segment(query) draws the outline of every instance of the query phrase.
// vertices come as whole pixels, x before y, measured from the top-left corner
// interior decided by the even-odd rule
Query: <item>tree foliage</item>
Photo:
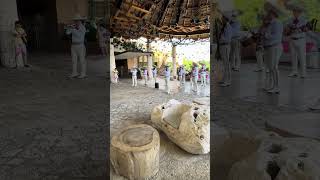
[[[263,12],[263,7],[265,0],[234,0],[235,7],[244,13],[239,17],[240,21],[244,30],[251,29],[260,25],[260,21],[259,17]],[[320,0],[304,0],[306,1],[301,1],[306,10],[305,15],[308,20],[310,20],[315,19],[320,20]],[[283,20],[283,21],[289,18],[291,14],[289,10],[288,13],[284,16],[279,19]],[[318,23],[317,27],[317,31],[320,31],[320,26]]]

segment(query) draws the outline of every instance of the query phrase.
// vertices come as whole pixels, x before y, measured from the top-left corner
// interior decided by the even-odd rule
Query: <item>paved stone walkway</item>
[[[165,91],[142,86],[132,87],[129,80],[126,81],[122,81],[118,84],[112,84],[111,89],[111,135],[117,132],[117,130],[130,125],[144,123],[151,125],[151,111],[153,107],[166,102],[173,98],[184,102],[191,102],[195,97],[199,97],[199,95],[193,94],[187,95],[183,93],[177,93],[169,95],[165,93]],[[210,155],[192,155],[179,148],[168,139],[164,133],[160,133],[161,137],[160,148],[160,170],[158,174],[154,179],[159,179],[167,180],[171,179],[184,180],[206,180],[210,179]],[[111,170],[112,178],[114,180],[122,180],[123,178],[114,174],[113,170]]]
[[[89,70],[88,72],[89,78],[85,80],[69,80],[66,78],[70,72],[71,60],[70,56],[56,55],[37,55],[30,58],[30,62],[33,66],[32,71],[26,70],[14,70],[0,69],[0,180],[95,180],[106,180],[107,140],[106,131],[108,127],[105,117],[106,99],[106,82],[103,76],[104,72],[102,67],[105,62],[103,59],[89,57]]]

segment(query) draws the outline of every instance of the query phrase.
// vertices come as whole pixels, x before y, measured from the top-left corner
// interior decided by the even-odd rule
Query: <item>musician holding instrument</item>
[[[279,60],[282,54],[283,50],[282,44],[283,32],[283,25],[278,19],[279,16],[284,13],[284,10],[274,1],[267,1],[264,7],[267,13],[266,22],[268,22],[266,28],[265,32],[263,33],[264,59],[266,62],[267,68],[270,69],[270,74],[268,77],[265,89],[268,93],[280,93],[279,82],[279,72],[278,68]],[[273,83],[268,83],[268,82],[272,82]]]
[[[23,29],[21,21],[16,21],[15,24],[15,28],[13,32],[13,34],[15,38],[15,48],[16,66],[18,68],[25,67],[29,67],[28,63],[27,62],[27,50],[26,46],[27,42],[27,35],[24,29]]]
[[[253,71],[257,72],[261,72],[265,68],[266,73],[268,73],[271,71],[269,70],[268,70],[266,65],[263,63],[265,63],[263,59],[263,54],[264,50],[263,45],[263,34],[265,33],[267,25],[269,24],[268,20],[265,15],[264,16],[262,19],[262,24],[259,28],[259,29],[254,32],[252,32],[254,38],[256,43],[256,50],[257,68]]]
[[[86,73],[87,67],[87,62],[85,58],[86,52],[86,48],[84,43],[85,39],[85,35],[87,31],[85,27],[82,22],[82,21],[86,19],[80,16],[81,15],[76,15],[74,19],[73,17],[74,24],[68,25],[65,27],[66,31],[66,34],[70,35],[71,33],[72,37],[72,43],[71,48],[72,62],[73,66],[72,69],[72,73],[69,78],[73,78],[77,77],[81,79],[85,78],[87,77]],[[81,64],[81,72],[80,76],[79,76],[77,68],[78,58]]]
[[[285,32],[286,35],[290,37],[289,43],[290,45],[290,49],[292,64],[292,71],[289,75],[289,77],[297,77],[298,75],[298,60],[300,65],[301,70],[300,77],[305,79],[306,75],[306,33],[304,32],[308,31],[307,24],[307,20],[302,16],[303,10],[303,8],[301,4],[296,3],[294,4],[290,4],[288,5],[288,9],[292,10],[293,16],[286,25]]]
[[[232,37],[230,55],[231,60],[232,68],[234,71],[240,71],[241,61],[240,49],[241,47],[240,38],[241,38],[240,34],[241,28],[241,24],[237,19],[238,14],[239,16],[239,12],[235,10],[233,11],[232,12],[232,17],[230,21],[230,24],[232,28]]]
[[[232,28],[229,22],[232,18],[232,13],[230,12],[223,12],[222,15],[222,27],[219,33],[218,40],[218,48],[219,46],[218,52],[220,53],[220,57],[223,63],[223,69],[224,67],[223,74],[223,79],[220,83],[220,86],[225,87],[230,86],[231,84],[231,69],[230,54],[230,50],[231,46],[230,45],[232,38]]]

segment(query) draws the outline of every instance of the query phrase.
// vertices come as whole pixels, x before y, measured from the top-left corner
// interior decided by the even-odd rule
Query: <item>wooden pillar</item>
[[[114,45],[112,44],[113,40],[113,38],[110,38],[110,72],[111,82],[113,82],[113,71],[116,67],[115,57],[114,52]]]
[[[1,64],[6,67],[11,68],[15,67],[16,66],[15,55],[15,51],[14,38],[12,32],[14,29],[14,24],[17,19],[18,21],[18,17],[16,0],[3,0],[1,1],[0,12],[0,54]]]
[[[177,45],[173,44],[172,45],[172,65],[173,63],[172,71],[173,79],[176,79],[177,78],[177,74],[176,59],[176,49]]]
[[[148,66],[148,70],[149,78],[151,79],[153,78],[152,67],[153,63],[152,59],[152,55],[148,55],[147,58]],[[147,45],[147,52],[151,52],[151,48],[150,45],[151,47],[150,42],[150,41],[148,38]]]

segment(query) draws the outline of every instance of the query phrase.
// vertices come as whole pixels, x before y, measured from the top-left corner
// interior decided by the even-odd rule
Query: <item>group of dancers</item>
[[[199,70],[198,64],[194,62],[190,73],[188,73],[184,65],[179,66],[177,69],[178,78],[179,82],[179,88],[183,87],[185,84],[186,80],[186,76],[189,75],[191,84],[191,87],[192,91],[197,92],[199,91],[198,82],[200,76],[201,82],[201,87],[206,87],[209,79],[209,70],[206,66],[205,64],[201,64],[201,68]],[[143,68],[141,72],[144,80],[145,86],[147,86],[148,81],[150,78],[154,80],[155,83],[157,83],[157,72],[158,74],[157,66],[152,67],[152,76],[149,76],[148,70],[147,68]],[[171,70],[169,65],[166,65],[164,69],[163,74],[165,82],[165,89],[168,94],[170,94],[170,83],[172,75]],[[135,87],[138,85],[137,82],[138,69],[137,67],[133,67],[130,71],[131,72],[132,80],[132,86]],[[115,74],[118,74],[116,70],[114,72],[116,77],[119,77]]]
[[[265,70],[266,76],[266,81],[264,90],[269,93],[280,93],[278,64],[283,51],[282,41],[284,36],[288,36],[290,39],[290,47],[292,67],[292,71],[289,75],[289,77],[297,77],[304,78],[307,76],[306,71],[306,32],[309,30],[307,21],[302,15],[304,10],[302,5],[297,3],[292,3],[285,6],[292,11],[293,17],[284,25],[279,19],[280,15],[284,14],[284,9],[272,1],[267,1],[264,7],[266,13],[264,15],[261,26],[257,31],[251,32],[253,36],[251,38],[256,44],[257,69],[254,71],[259,72]],[[239,71],[241,62],[240,53],[241,42],[240,33],[240,24],[236,17],[240,14],[236,11],[222,12],[221,30],[217,34],[218,49],[215,57],[223,62],[223,78],[221,82],[219,82],[222,87],[231,86],[231,70],[233,69]],[[298,60],[300,65],[300,74],[298,70]]]

